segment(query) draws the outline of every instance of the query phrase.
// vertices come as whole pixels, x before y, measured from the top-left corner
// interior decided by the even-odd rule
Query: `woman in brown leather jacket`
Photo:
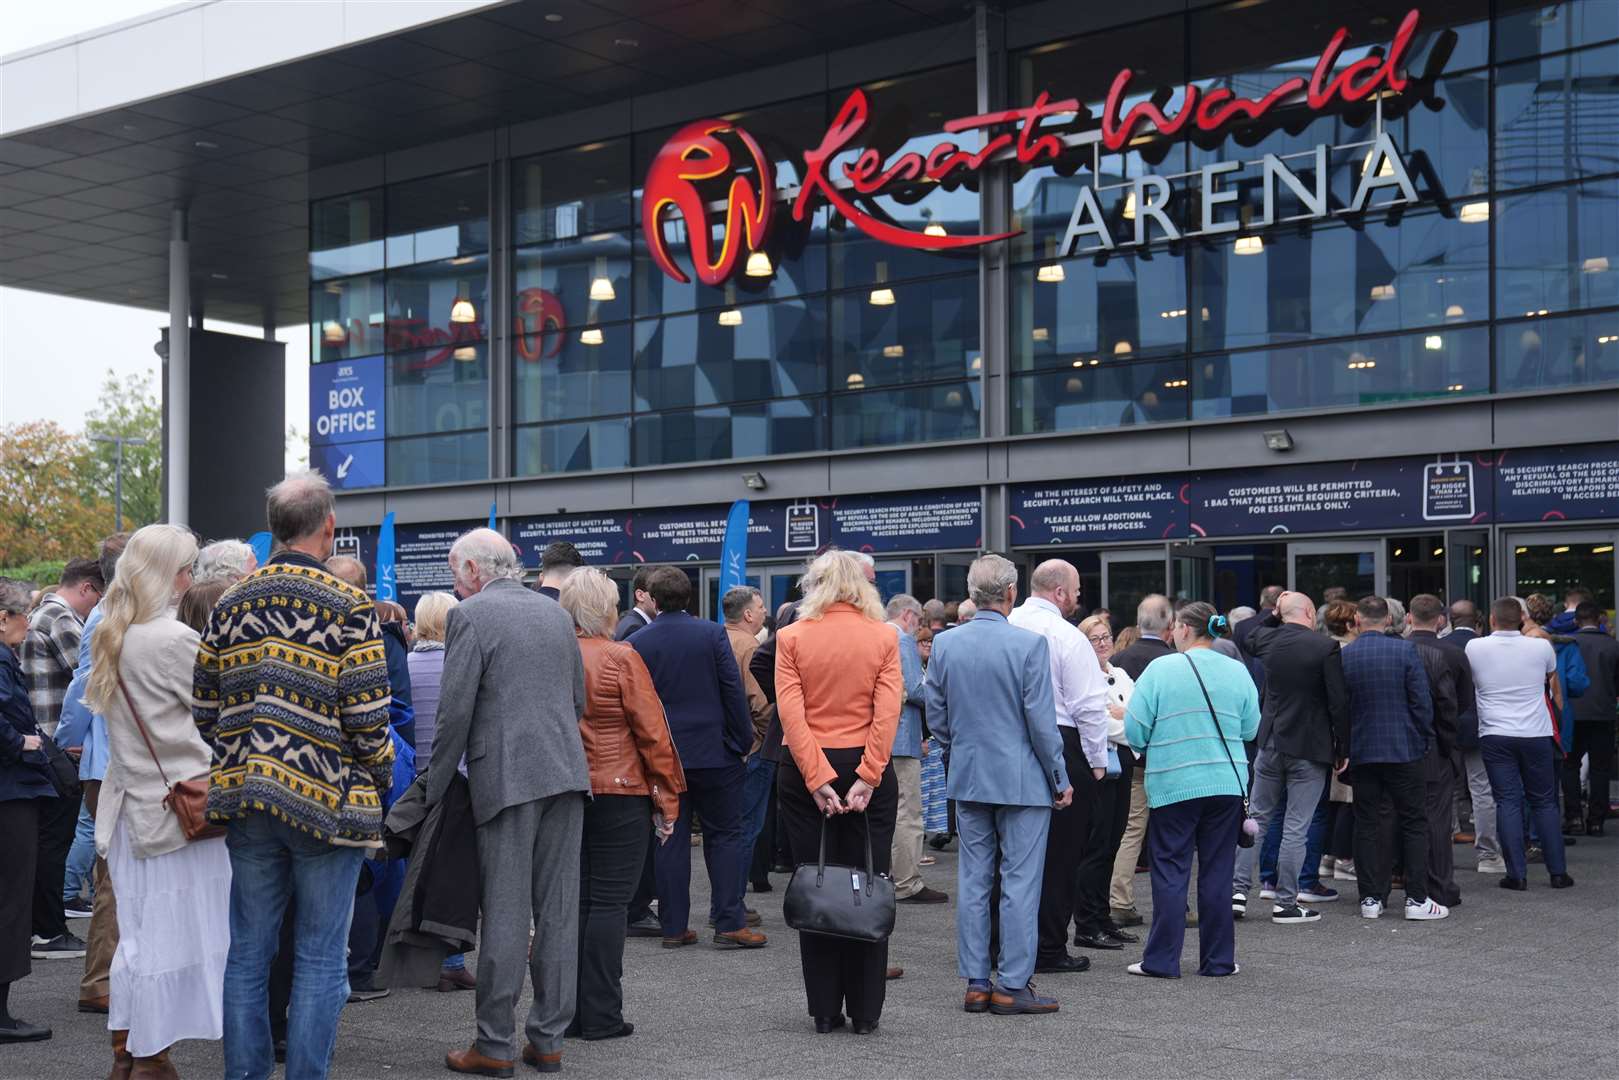
[[[628,905],[639,878],[650,837],[655,833],[661,844],[671,834],[686,780],[648,669],[631,646],[611,640],[617,619],[617,588],[601,570],[580,567],[561,585],[560,603],[574,619],[585,669],[586,709],[579,726],[590,770],[593,799],[585,810],[581,848],[579,948],[576,1016],[568,1033],[589,1040],[630,1036],[634,1026],[622,1019],[622,967]]]

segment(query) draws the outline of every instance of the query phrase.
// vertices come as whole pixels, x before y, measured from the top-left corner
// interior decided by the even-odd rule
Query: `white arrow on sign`
[[[354,456],[350,453],[345,459],[337,468],[336,475],[339,480],[346,478],[350,468],[354,461]]]

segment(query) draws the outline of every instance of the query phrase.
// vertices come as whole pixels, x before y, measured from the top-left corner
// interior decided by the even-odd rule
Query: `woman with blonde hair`
[[[592,799],[586,807],[581,838],[576,1013],[567,1034],[593,1040],[630,1036],[635,1026],[623,1019],[622,970],[628,907],[639,880],[651,834],[663,844],[673,833],[686,781],[652,677],[643,659],[628,642],[614,642],[619,590],[599,568],[582,567],[573,571],[560,586],[559,601],[574,621],[585,672],[586,705],[579,727],[591,775]]]
[[[877,875],[889,872],[899,792],[889,759],[902,705],[903,685],[896,633],[884,623],[885,613],[864,562],[854,553],[833,550],[814,560],[806,577],[812,583],[793,623],[778,632],[776,664],[777,706],[785,742],[790,749],[778,772],[778,812],[784,819],[795,863],[817,861],[824,829],[827,862],[864,867],[869,849]],[[809,1011],[820,1034],[842,1026],[846,1010],[857,1034],[876,1032],[884,1001],[888,947],[801,932],[799,945]]]
[[[166,803],[172,784],[208,775],[213,755],[192,718],[192,677],[200,635],[176,617],[176,603],[189,587],[198,545],[188,529],[162,524],[143,527],[130,538],[101,606],[102,618],[92,639],[92,669],[85,702],[106,720],[110,759],[96,814],[96,843],[117,890],[119,943],[111,965],[109,1006],[115,1077],[177,1078],[167,1051],[177,1040],[222,1037],[224,971],[229,948],[230,864],[222,837],[188,841],[177,816]]]

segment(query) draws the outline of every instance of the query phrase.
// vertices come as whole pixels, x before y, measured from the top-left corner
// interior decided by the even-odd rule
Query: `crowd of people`
[[[1361,918],[1444,919],[1462,899],[1454,850],[1473,844],[1476,871],[1522,892],[1537,861],[1555,890],[1571,887],[1565,845],[1603,834],[1612,776],[1619,649],[1590,595],[1502,597],[1482,616],[1468,600],[1321,597],[1266,587],[1255,610],[1147,595],[1117,634],[1110,611],[1085,608],[1077,569],[1059,558],[1034,566],[1022,598],[1018,566],[995,553],[976,559],[960,603],[879,596],[871,557],[830,548],[807,564],[798,599],[770,613],[757,589],[739,585],[720,597],[720,622],[692,616],[692,578],[680,567],[642,567],[621,614],[617,584],[563,541],[546,548],[535,589],[509,540],[489,528],[461,535],[448,556],[456,592],[423,595],[413,611],[369,597],[364,564],[333,554],[334,498],[318,473],[297,473],[269,490],[266,513],[275,551],[263,566],[240,540],[200,545],[189,529],[161,524],[106,538],[96,559],[74,559],[46,594],[0,579],[0,1043],[50,1038],[50,1029],[11,1015],[8,992],[35,960],[84,959],[78,1009],[107,1016],[114,1080],[177,1077],[169,1048],[182,1039],[222,1039],[229,1080],[327,1075],[342,1008],[408,985],[476,994],[476,1035],[444,1060],[454,1073],[511,1077],[516,1063],[559,1072],[565,1040],[630,1037],[621,990],[627,937],[658,937],[663,948],[761,949],[770,943],[746,892],[771,890],[770,873],[822,860],[887,874],[901,905],[949,902],[925,877],[941,848],[958,846],[956,949],[966,1012],[1050,1015],[1060,1006],[1033,978],[1086,971],[1089,951],[1142,947],[1131,974],[1178,979],[1187,927],[1198,929],[1198,975],[1237,975],[1235,923],[1263,910],[1279,925],[1312,924],[1352,881]],[[890,980],[889,944],[799,933],[806,1010],[817,1031],[877,1032]],[[710,888],[705,934],[692,925],[691,861],[699,846]],[[1139,862],[1150,870],[1151,927],[1135,905]],[[527,972],[534,998],[519,1032],[515,1012]],[[67,925],[88,916],[87,941]]]

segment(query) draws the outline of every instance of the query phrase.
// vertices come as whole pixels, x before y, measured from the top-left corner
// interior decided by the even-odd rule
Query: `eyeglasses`
[[[1112,643],[1112,636],[1109,634],[1100,634],[1088,636],[1088,640],[1093,644]]]

